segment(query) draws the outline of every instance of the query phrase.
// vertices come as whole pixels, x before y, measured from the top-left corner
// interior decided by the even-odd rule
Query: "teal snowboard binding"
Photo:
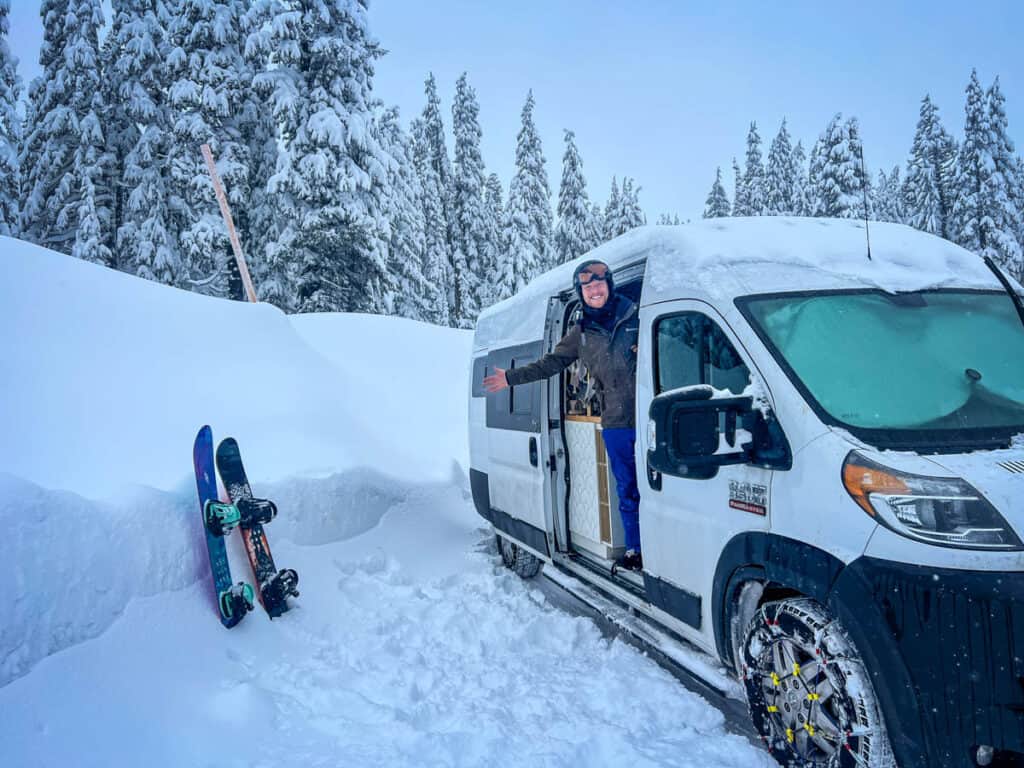
[[[239,619],[254,608],[255,592],[251,585],[245,582],[240,582],[227,590],[222,591],[219,595],[219,606],[223,619],[236,624],[236,616]]]
[[[237,506],[216,501],[209,500],[205,503],[203,511],[204,523],[208,531],[216,537],[222,537],[228,535],[241,521],[241,514]]]

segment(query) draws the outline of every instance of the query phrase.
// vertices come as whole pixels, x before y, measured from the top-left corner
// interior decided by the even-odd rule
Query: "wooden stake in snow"
[[[253,284],[242,251],[237,233],[234,226],[232,217],[210,147],[204,143],[201,148],[204,157],[212,180],[215,192],[228,232],[233,251],[246,292],[249,301],[255,303],[257,300]]]

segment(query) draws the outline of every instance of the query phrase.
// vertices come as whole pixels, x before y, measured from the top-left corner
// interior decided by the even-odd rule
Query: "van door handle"
[[[654,491],[662,491],[662,476],[660,472],[652,469],[648,458],[646,469],[649,486]]]
[[[535,467],[537,467],[539,463],[538,443],[535,437],[531,437],[529,441],[529,452],[530,464]]]

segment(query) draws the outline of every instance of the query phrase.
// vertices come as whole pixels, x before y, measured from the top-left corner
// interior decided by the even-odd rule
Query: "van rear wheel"
[[[792,768],[893,768],[895,764],[879,704],[863,661],[845,630],[817,601],[806,598],[793,598],[767,603],[755,613],[742,635],[741,667],[751,718],[771,753],[780,765]]]
[[[497,546],[502,558],[503,563],[520,577],[526,579],[535,577],[540,571],[543,565],[543,561],[534,555],[500,534],[496,534]]]

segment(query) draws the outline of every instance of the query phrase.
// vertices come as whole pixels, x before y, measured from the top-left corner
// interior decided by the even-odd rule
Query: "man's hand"
[[[494,393],[503,390],[509,386],[505,373],[505,369],[495,367],[495,373],[489,376],[484,376],[483,383],[485,390],[489,393]]]

